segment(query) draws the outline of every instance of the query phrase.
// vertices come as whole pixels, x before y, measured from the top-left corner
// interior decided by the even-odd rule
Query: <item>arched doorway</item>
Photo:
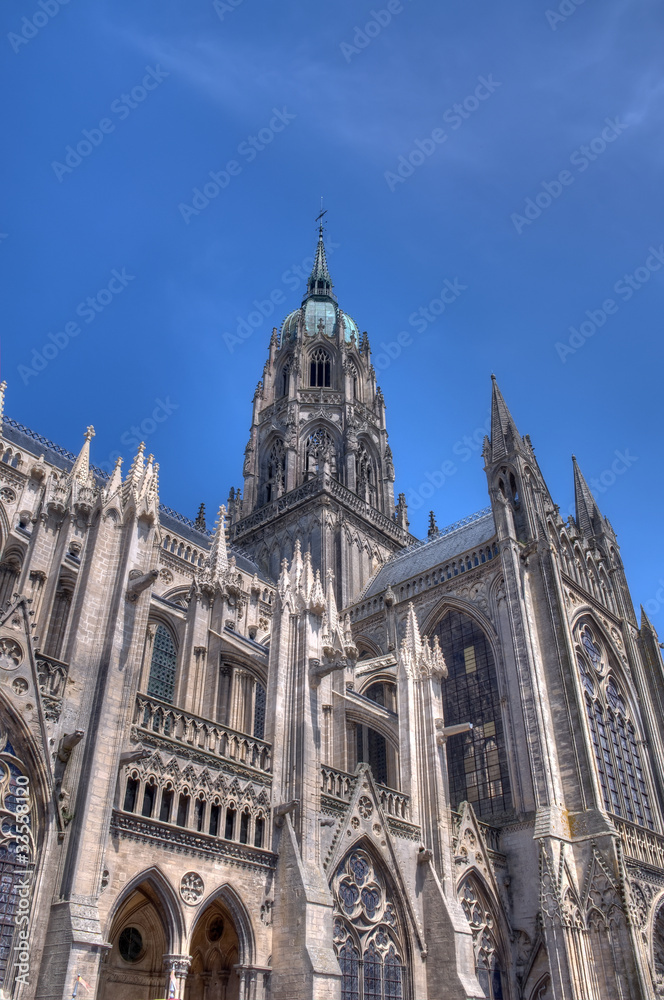
[[[154,879],[148,877],[127,894],[120,904],[113,920],[109,937],[111,948],[105,957],[101,970],[98,1000],[154,1000],[165,995],[168,974],[164,966],[164,956],[172,952],[175,946],[167,904]]]
[[[184,1000],[239,1000],[240,980],[234,968],[240,962],[240,944],[233,919],[221,900],[217,899],[210,903],[200,915],[194,929],[190,945],[191,965],[187,979]]]

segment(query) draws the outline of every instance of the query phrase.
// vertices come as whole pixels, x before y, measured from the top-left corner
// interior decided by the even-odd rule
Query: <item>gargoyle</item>
[[[284,824],[286,815],[293,812],[296,807],[299,806],[299,799],[293,799],[276,807],[273,811],[275,820],[275,825],[281,828]]]
[[[342,656],[336,657],[331,657],[325,656],[322,661],[318,659],[309,659],[309,678],[312,685],[318,686],[322,678],[335,671],[345,669],[347,662],[346,658]]]
[[[133,603],[137,601],[140,594],[155,582],[159,575],[158,570],[154,569],[145,574],[133,575],[136,571],[130,571],[127,593],[127,600]]]
[[[62,830],[69,824],[74,814],[68,810],[69,793],[63,786],[63,778],[74,747],[81,741],[85,731],[77,730],[73,733],[63,735],[58,745],[55,758],[54,769],[54,788],[57,812]]]
[[[140,745],[138,747],[121,753],[119,761],[120,765],[124,765],[139,762],[151,756],[152,751]]]

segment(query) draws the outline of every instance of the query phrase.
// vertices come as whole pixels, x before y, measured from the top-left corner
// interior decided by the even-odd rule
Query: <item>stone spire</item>
[[[123,460],[121,456],[118,456],[113,470],[106,486],[104,493],[104,499],[107,500],[113,496],[121,489],[122,483],[121,465]]]
[[[307,282],[307,292],[303,301],[312,296],[335,298],[332,291],[333,285],[327,263],[323,235],[323,225],[321,220],[319,224],[319,230],[318,241],[311,273]]]
[[[413,603],[409,601],[406,625],[406,631],[401,646],[401,659],[408,676],[434,676],[438,678],[443,678],[447,676],[447,668],[438,638],[434,636],[433,648],[430,644],[427,636],[421,636],[418,622]]]
[[[195,523],[195,527],[199,530],[205,532],[207,531],[205,509],[205,503],[201,503],[196,517]]]
[[[226,507],[222,504],[219,509],[216,523],[214,536],[209,557],[209,567],[213,575],[219,577],[224,574],[228,567],[228,557],[226,541],[226,528],[225,524],[226,514]]]
[[[579,531],[586,536],[593,536],[602,530],[603,518],[591,491],[579,467],[575,456],[572,455],[574,475],[574,486],[576,510],[576,521]]]
[[[429,517],[428,538],[431,539],[435,538],[439,533],[439,529],[437,525],[434,511],[433,510],[429,512]]]
[[[642,604],[640,607],[641,616],[640,630],[646,629],[652,634],[656,641],[658,639],[657,632],[650,620]]]
[[[523,442],[497,383],[496,377],[492,373],[492,397],[491,414],[490,461],[494,462],[515,450],[523,450]]]
[[[87,482],[90,471],[90,441],[95,435],[94,427],[91,425],[86,428],[84,443],[72,467],[70,474],[71,479],[81,482]]]

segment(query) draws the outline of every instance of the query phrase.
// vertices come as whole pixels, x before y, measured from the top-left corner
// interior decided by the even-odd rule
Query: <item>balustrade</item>
[[[627,857],[660,869],[664,869],[664,837],[644,828],[612,815],[613,822],[621,838],[624,853]]]
[[[336,798],[345,802],[349,802],[355,786],[357,776],[326,765],[321,765],[321,787],[323,794]],[[387,815],[400,819],[408,820],[410,812],[410,797],[406,794],[382,785],[376,785],[382,809]]]
[[[220,724],[193,715],[157,699],[138,693],[133,721],[135,726],[218,757],[238,762],[266,773],[271,771],[271,745],[255,737],[238,732]]]

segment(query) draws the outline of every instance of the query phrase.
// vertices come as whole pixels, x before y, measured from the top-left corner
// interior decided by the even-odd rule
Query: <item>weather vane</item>
[[[321,210],[315,221],[319,223],[319,234],[322,235],[323,229],[323,217],[327,214],[327,210],[323,210],[323,198],[321,195]]]

